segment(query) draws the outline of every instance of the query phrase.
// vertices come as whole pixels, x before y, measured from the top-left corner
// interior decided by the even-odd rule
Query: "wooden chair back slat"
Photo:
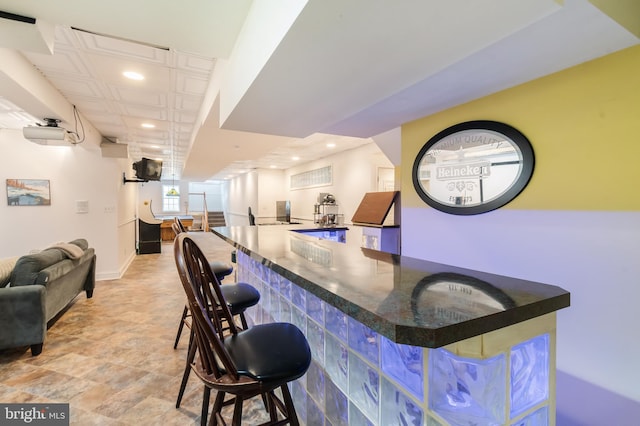
[[[213,273],[205,256],[195,242],[184,233],[180,233],[174,241],[174,255],[181,282],[186,293],[193,320],[196,342],[203,370],[207,374],[211,374],[218,378],[226,374],[234,380],[239,380],[237,370],[223,344],[225,334],[237,334],[238,331],[229,308],[225,302],[220,289],[220,284]]]

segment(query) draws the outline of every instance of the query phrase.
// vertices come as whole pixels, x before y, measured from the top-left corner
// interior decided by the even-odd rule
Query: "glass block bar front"
[[[456,344],[436,349],[397,344],[364,325],[238,250],[237,259],[238,280],[255,286],[261,293],[261,303],[247,311],[249,323],[291,322],[306,334],[313,356],[312,363],[306,375],[291,384],[292,394],[301,423],[309,426],[408,425],[444,426],[449,425],[502,425],[539,426],[553,424],[550,414],[555,408],[552,389],[555,384],[555,366],[552,362],[555,345],[555,333],[544,333],[527,337],[525,341],[510,342],[505,349],[488,355],[465,357],[452,353],[464,347]],[[510,335],[518,335],[521,331],[517,330]]]

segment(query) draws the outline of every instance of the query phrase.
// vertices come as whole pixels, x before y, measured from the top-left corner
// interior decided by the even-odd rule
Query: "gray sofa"
[[[11,271],[8,283],[0,283],[0,349],[30,346],[33,357],[41,353],[47,330],[47,323],[55,317],[81,292],[85,291],[88,299],[92,297],[95,284],[95,268],[96,258],[94,249],[89,247],[87,241],[82,238],[66,243],[61,243],[37,253],[21,256]]]

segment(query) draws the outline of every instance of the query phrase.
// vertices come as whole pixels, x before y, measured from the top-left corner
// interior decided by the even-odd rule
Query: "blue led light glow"
[[[424,384],[423,363],[423,348],[407,345],[397,344],[381,336],[381,368],[383,372],[394,379],[403,387],[411,392],[414,396],[423,402],[423,388]]]
[[[311,351],[313,358],[318,361],[322,365],[324,365],[324,334],[325,330],[318,324],[308,318],[307,323],[307,338]]]
[[[348,374],[349,380],[349,396],[358,408],[369,418],[376,424],[378,424],[380,397],[380,378],[377,371],[358,356],[355,354],[349,357],[349,370]]]
[[[422,410],[413,400],[409,398],[401,391],[389,381],[385,379],[382,384],[382,405],[380,425],[422,425],[424,415]]]
[[[549,424],[548,407],[545,406],[530,414],[519,421],[512,423],[513,426],[546,426]]]
[[[306,295],[306,307],[307,315],[321,325],[324,326],[324,302],[316,296],[312,294],[307,292]]]
[[[548,358],[549,348],[549,336],[545,334],[514,346],[511,351],[511,418],[516,417],[528,409],[547,399],[549,394],[549,362]]]
[[[286,279],[242,252],[237,252],[238,280],[251,284],[262,293],[260,303],[246,311],[250,325],[279,321],[291,322],[303,331],[311,347],[313,360],[307,374],[291,384],[292,395],[299,418],[303,424],[371,426],[396,424],[438,426],[465,424],[498,424],[516,426],[542,426],[549,423],[548,403],[550,375],[549,364],[550,336],[544,334],[513,346],[506,351],[488,359],[461,358],[443,349],[429,349],[395,343]]]
[[[363,356],[373,364],[378,367],[379,361],[379,341],[377,333],[349,316],[348,321],[348,340],[349,346]]]
[[[336,385],[346,393],[348,389],[348,350],[345,344],[338,339],[337,339],[328,332],[325,339],[325,358],[326,371]]]
[[[331,423],[332,426],[349,426],[348,415],[348,399],[344,393],[328,378],[325,383],[325,390],[326,400],[325,404],[326,410],[326,416]]]
[[[478,360],[459,357],[443,349],[435,349],[430,352],[429,367],[429,408],[446,420],[453,424],[505,424],[506,384],[506,357],[503,353],[495,357],[483,360]]]
[[[341,340],[346,343],[347,341],[347,315],[331,305],[325,304],[325,324],[327,330],[335,335]]]

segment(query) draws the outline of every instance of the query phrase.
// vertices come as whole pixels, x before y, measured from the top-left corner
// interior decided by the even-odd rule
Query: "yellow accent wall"
[[[588,0],[594,5],[632,33],[638,37],[640,37],[640,2],[637,0]]]
[[[436,133],[456,123],[473,120],[491,120],[503,122],[516,128],[526,135],[533,146],[536,162],[533,176],[529,184],[518,197],[502,208],[529,210],[590,210],[631,211],[640,210],[640,45],[638,45],[571,68],[406,124],[402,126],[402,159],[401,178],[403,207],[428,207],[418,196],[413,186],[411,173],[415,157],[422,146]]]

